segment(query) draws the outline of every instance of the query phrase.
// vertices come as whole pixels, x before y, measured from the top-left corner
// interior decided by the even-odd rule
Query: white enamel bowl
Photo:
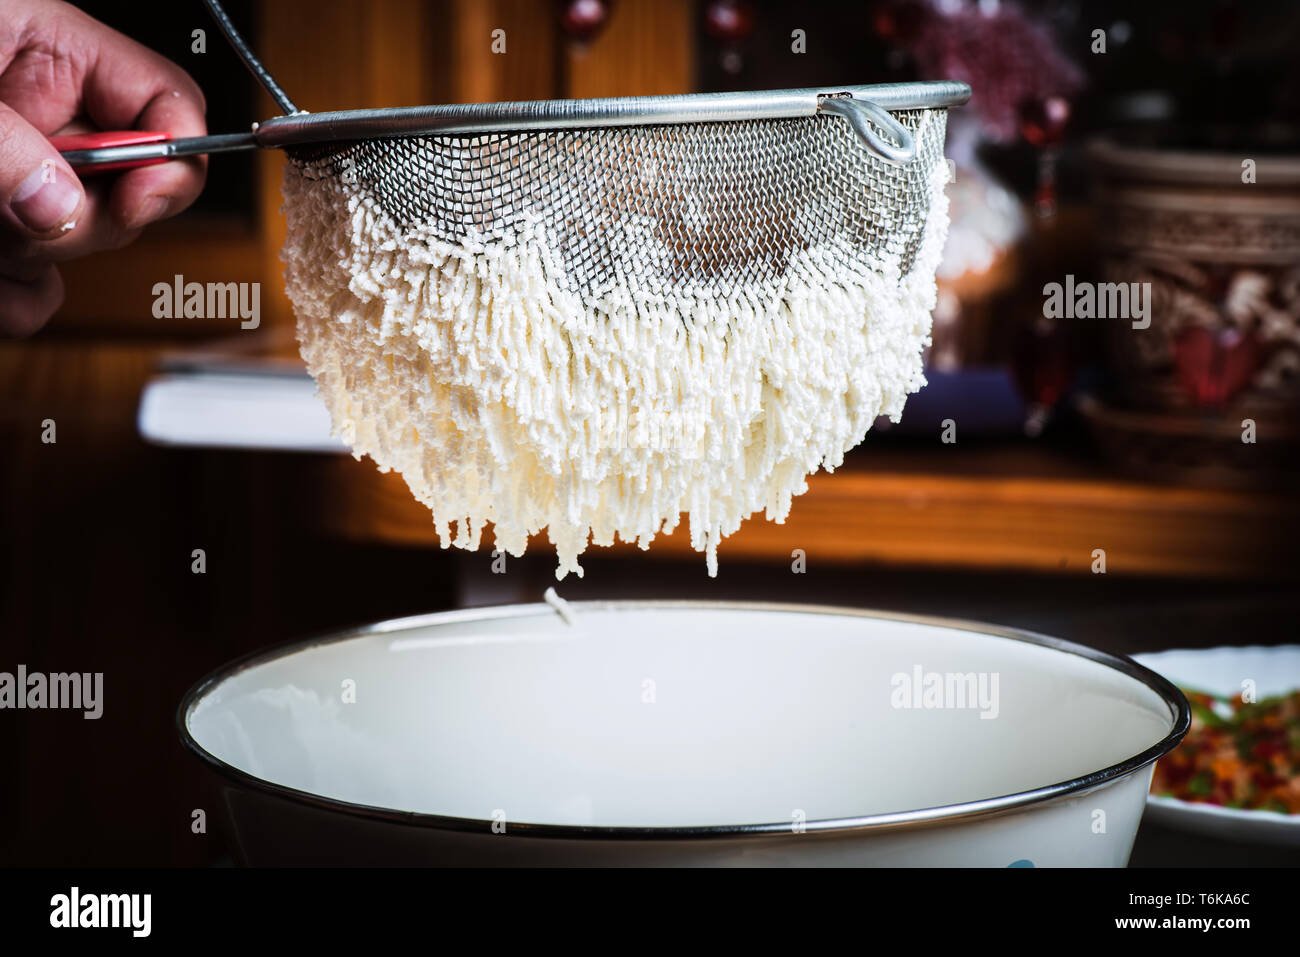
[[[213,771],[238,859],[249,864],[937,865],[1018,866],[1126,864],[1141,815],[1154,761],[1180,740],[1188,725],[1187,703],[1169,682],[1133,662],[1053,639],[981,625],[809,606],[713,603],[575,602],[572,625],[545,604],[461,611],[400,620],[259,655],[224,668],[190,690],[177,713],[182,739]]]

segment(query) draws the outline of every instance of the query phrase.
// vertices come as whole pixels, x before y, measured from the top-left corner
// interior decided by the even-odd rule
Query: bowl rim
[[[583,825],[507,822],[509,836],[578,840],[670,840],[775,836],[801,837],[803,833],[872,832],[943,825],[1016,811],[1097,789],[1150,765],[1177,745],[1190,727],[1190,706],[1180,690],[1161,675],[1129,658],[1032,631],[960,619],[819,604],[664,599],[660,600],[593,600],[568,602],[575,611],[688,610],[826,614],[939,627],[1014,640],[1085,658],[1135,679],[1160,696],[1171,712],[1172,728],[1161,740],[1121,762],[1059,783],[990,798],[913,810],[806,821],[796,830],[789,821],[743,824],[671,826]],[[491,834],[494,821],[369,805],[332,798],[266,780],[230,764],[205,749],[190,733],[187,720],[204,697],[224,682],[251,668],[322,646],[434,625],[557,614],[551,604],[540,602],[469,608],[390,619],[254,651],[216,668],[193,684],[181,699],[174,717],[182,745],[222,778],[260,793],[321,810],[398,824],[452,831]]]

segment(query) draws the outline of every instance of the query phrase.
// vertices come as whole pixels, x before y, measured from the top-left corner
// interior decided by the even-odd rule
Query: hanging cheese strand
[[[589,546],[632,540],[644,548],[687,516],[691,546],[706,554],[708,573],[716,576],[718,544],[756,510],[782,523],[811,472],[838,467],[880,414],[898,419],[907,395],[923,385],[921,353],[929,338],[937,262],[947,229],[946,166],[940,159],[928,170],[930,208],[909,269],[837,237],[789,251],[779,277],[730,286],[703,282],[689,289],[627,275],[594,291],[569,281],[560,242],[539,217],[523,213],[490,236],[471,231],[454,243],[420,224],[398,226],[362,186],[287,165],[284,184],[288,237],[283,257],[303,355],[340,436],[354,451],[403,476],[415,497],[430,508],[444,547],[477,548],[489,522],[496,548],[522,555],[530,537],[545,530],[558,555],[557,578],[582,571],[577,559]],[[644,245],[647,274],[678,251],[655,247],[654,229],[632,222],[626,231]]]

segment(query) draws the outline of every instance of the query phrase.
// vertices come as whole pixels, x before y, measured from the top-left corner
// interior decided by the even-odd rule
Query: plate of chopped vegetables
[[[1175,650],[1134,656],[1137,661],[1161,674],[1184,690],[1192,710],[1192,725],[1182,744],[1156,764],[1146,814],[1159,823],[1226,839],[1300,845],[1300,645]]]

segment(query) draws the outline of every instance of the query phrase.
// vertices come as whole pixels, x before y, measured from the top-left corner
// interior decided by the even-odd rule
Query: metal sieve
[[[308,113],[298,110],[237,31],[217,0],[204,0],[229,42],[285,114],[254,125],[249,133],[174,139],[158,133],[99,134],[61,139],[64,159],[80,170],[150,164],[188,155],[260,148],[283,148],[298,171],[309,178],[333,177],[361,187],[401,230],[420,228],[425,237],[457,244],[471,236],[500,241],[527,215],[539,216],[565,259],[565,280],[589,295],[619,283],[672,293],[695,287],[769,282],[781,276],[795,252],[845,246],[859,262],[896,263],[902,275],[911,269],[936,188],[933,171],[942,154],[947,108],[967,102],[971,90],[963,83],[940,81],[750,92],[446,105]]]
[[[877,157],[846,124],[813,117],[769,120],[453,136],[420,136],[290,148],[290,161],[308,178],[333,177],[361,187],[402,231],[419,230],[422,237],[455,245],[469,240],[502,241],[530,216],[539,221],[564,261],[563,280],[592,297],[615,285],[665,295],[704,285],[734,288],[778,281],[796,252],[847,245],[845,259],[898,262],[901,273],[909,271],[923,235],[944,140],[944,111],[908,110],[897,121],[915,143],[915,160],[900,166]]]

